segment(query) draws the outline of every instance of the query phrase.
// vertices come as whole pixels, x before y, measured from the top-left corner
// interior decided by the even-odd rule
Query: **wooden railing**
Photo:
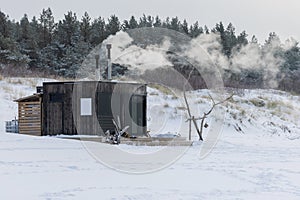
[[[8,121],[4,122],[6,123],[6,132],[9,133],[17,133],[19,132],[18,127],[18,120],[14,119],[16,120]]]

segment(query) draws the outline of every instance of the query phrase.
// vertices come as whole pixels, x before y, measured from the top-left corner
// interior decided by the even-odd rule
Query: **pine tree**
[[[153,21],[154,21],[153,17],[149,16],[151,15],[147,16],[144,14],[143,15],[140,19],[139,23],[139,27],[152,27],[153,25]]]
[[[54,31],[55,27],[54,17],[50,8],[46,9],[43,9],[41,14],[40,15],[39,21],[42,29],[40,42],[41,40],[40,45],[41,47],[45,47],[51,43],[52,41]]]
[[[30,24],[32,36],[35,40],[37,44],[40,44],[41,43],[40,38],[40,32],[42,32],[41,27],[41,26],[35,16],[34,16],[31,21]]]
[[[39,55],[39,60],[38,67],[44,68],[44,70],[45,70],[52,73],[58,71],[62,65],[62,60],[64,56],[65,52],[65,46],[55,41],[52,42],[52,43],[40,50]]]
[[[17,47],[13,37],[9,37],[11,36],[11,32],[8,17],[4,13],[0,11],[0,63],[5,63],[5,64],[13,62],[13,63],[19,61],[16,59],[14,59],[15,55],[16,55]]]
[[[128,21],[126,20],[124,20],[122,26],[121,24],[121,29],[125,31],[131,28],[130,27],[130,26]]]
[[[129,25],[130,29],[134,29],[138,27],[138,23],[135,18],[134,16],[131,16],[129,23]]]
[[[205,34],[209,34],[210,32],[207,26],[205,24],[204,28],[204,32]]]
[[[114,15],[112,15],[108,20],[108,24],[106,24],[106,31],[108,35],[113,35],[117,33],[117,32],[121,30],[121,27],[118,17]]]
[[[183,22],[181,25],[181,32],[186,33],[184,34],[189,35],[189,31],[188,24],[185,18]]]
[[[284,52],[284,58],[285,62],[282,67],[282,68],[285,72],[287,70],[291,71],[300,70],[300,48],[298,46],[299,43],[295,41],[294,42],[293,46]]]
[[[75,78],[77,76],[77,72],[79,69],[85,57],[88,53],[90,49],[90,47],[87,42],[82,41],[80,41],[71,46],[68,46],[65,50],[65,54],[63,58],[62,59],[61,65],[58,70],[56,70],[60,76],[61,75],[67,77]]]
[[[248,36],[248,35],[245,30],[244,32],[243,30],[242,34],[241,32],[237,38],[237,51],[239,51],[243,45],[244,46],[245,46],[249,43],[247,38]]]
[[[7,37],[6,38],[10,36],[10,32],[9,27],[8,17],[2,12],[0,10],[0,33],[3,37]]]
[[[190,26],[190,37],[195,38],[199,36],[199,35],[203,33],[203,29],[201,26],[200,28],[197,20],[193,25]]]
[[[91,33],[91,22],[90,24],[91,19],[88,14],[89,13],[85,12],[83,17],[82,18],[80,25],[81,36],[83,37],[83,41],[85,42],[89,42],[90,41]]]
[[[155,20],[153,24],[154,27],[162,27],[162,23],[160,18],[159,17],[158,15],[157,17],[156,15]]]
[[[178,17],[175,17],[171,19],[170,25],[170,29],[177,31],[180,31],[181,25],[180,21],[179,21]]]
[[[218,23],[214,26],[216,27],[212,29],[212,32],[215,33],[219,33],[221,37],[223,36],[224,38],[225,33],[225,29],[223,23],[221,22]]]
[[[171,27],[170,22],[170,18],[168,17],[163,21],[162,26],[164,28],[170,28]]]
[[[135,18],[136,17],[132,16],[131,17],[129,21],[125,20],[124,21],[122,27],[123,30],[134,29],[138,27],[138,23]]]
[[[283,50],[279,36],[274,32],[271,32],[267,40],[265,40],[265,44],[262,47],[263,52],[264,54],[273,53],[273,56],[276,57],[283,57],[284,52],[284,48]]]
[[[99,17],[99,18],[93,21],[91,28],[91,32],[90,41],[92,46],[95,46],[101,43],[107,36],[108,35],[105,29],[106,25],[105,20],[103,18]]]
[[[72,45],[73,41],[76,40],[78,41],[79,39],[78,37],[80,36],[79,31],[80,33],[79,23],[77,19],[77,17],[75,13],[73,14],[70,10],[68,13],[64,15],[66,17],[61,21],[62,20],[59,21],[58,26],[56,30],[56,34],[55,35],[58,42],[67,46]]]
[[[20,26],[21,34],[19,38],[18,37],[18,41],[20,45],[20,52],[28,58],[27,63],[32,67],[36,67],[37,63],[38,56],[37,52],[38,50],[38,46],[35,38],[34,37],[33,31],[27,16],[26,13],[21,20],[20,22]]]
[[[232,50],[237,44],[237,38],[235,34],[235,27],[231,24],[233,23],[229,23],[229,24],[226,29],[224,33],[224,37],[223,38],[221,33],[221,38],[223,47],[223,51],[226,56],[229,57],[231,56]]]
[[[274,32],[270,32],[272,33],[269,33],[269,36],[267,40],[265,40],[265,45],[279,44],[281,43],[280,40],[279,36]]]
[[[258,40],[254,34],[251,39],[251,43],[256,44],[258,44]]]

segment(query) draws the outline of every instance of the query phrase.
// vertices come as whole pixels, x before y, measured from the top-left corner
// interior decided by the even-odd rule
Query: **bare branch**
[[[191,127],[192,121],[199,136],[199,140],[203,140],[202,134],[203,132],[204,122],[207,117],[213,110],[216,106],[221,104],[227,101],[232,98],[233,94],[229,97],[225,99],[222,101],[216,103],[212,96],[209,93],[209,96],[213,104],[209,111],[205,113],[206,112],[204,112],[202,117],[195,118],[192,114],[190,108],[187,98],[186,93],[186,87],[194,69],[194,67],[190,72],[188,78],[185,83],[184,86],[183,90],[183,94],[189,118],[185,121],[188,122],[189,122],[189,140],[191,140]],[[196,121],[201,120],[200,126],[200,130],[199,128]]]
[[[190,109],[189,103],[188,103],[186,95],[186,86],[191,76],[193,71],[194,71],[194,67],[190,72],[188,78],[185,83],[184,86],[183,94],[184,98],[188,113],[189,117],[189,139],[191,139],[191,123],[192,121],[194,125],[199,136],[199,139],[203,141],[202,134],[200,131],[194,116],[192,116]]]
[[[216,106],[222,104],[227,101],[231,99],[232,98],[234,94],[231,94],[231,95],[222,101],[219,102],[214,105]]]

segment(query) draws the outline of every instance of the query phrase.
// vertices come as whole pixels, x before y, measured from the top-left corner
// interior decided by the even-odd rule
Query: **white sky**
[[[42,9],[49,7],[52,9],[56,20],[62,19],[65,13],[70,10],[76,12],[79,19],[86,10],[93,19],[99,16],[107,18],[112,14],[116,14],[121,20],[128,19],[132,15],[139,17],[144,13],[147,15],[159,15],[161,18],[177,16],[182,20],[185,19],[190,23],[198,20],[201,25],[206,25],[210,28],[220,21],[227,25],[230,21],[234,24],[238,32],[245,30],[250,36],[254,34],[259,38],[260,42],[264,42],[270,32],[275,31],[280,37],[283,42],[288,38],[293,37],[300,41],[300,0],[168,0],[110,0],[89,0],[77,1],[55,0],[0,0],[0,10],[9,15],[11,19],[19,20],[26,12],[31,19],[34,15],[38,17]]]

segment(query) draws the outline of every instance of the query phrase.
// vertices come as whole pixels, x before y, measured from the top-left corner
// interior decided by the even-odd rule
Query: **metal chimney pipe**
[[[96,56],[95,54],[96,66],[96,78],[100,79],[98,80],[101,81],[101,69],[99,67],[99,60],[100,56],[97,54]]]
[[[108,77],[107,75],[108,79],[108,80],[112,80],[112,73],[111,58],[111,49],[112,45],[111,44],[107,44],[106,46],[108,55],[107,57],[108,61],[107,60],[108,64]]]

